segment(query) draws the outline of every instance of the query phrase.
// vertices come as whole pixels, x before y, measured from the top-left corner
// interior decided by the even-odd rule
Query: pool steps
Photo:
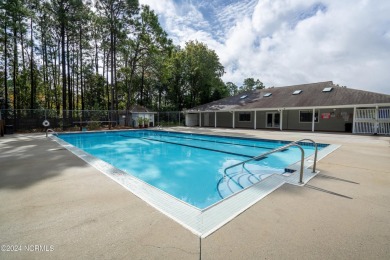
[[[252,161],[257,161],[262,159],[274,153],[280,152],[285,150],[290,147],[294,146],[298,148],[301,152],[301,156],[299,174],[300,172],[299,182],[300,184],[304,184],[303,180],[304,166],[305,157],[303,148],[301,146],[303,141],[307,141],[311,142],[314,146],[315,148],[315,152],[313,162],[313,168],[312,172],[315,173],[316,171],[316,166],[318,150],[318,147],[316,142],[310,139],[302,139],[297,141],[291,142],[281,147],[277,148],[274,149],[268,152],[253,157],[249,159],[229,166],[224,169],[224,173],[223,176],[224,178],[229,177],[227,170],[234,168],[238,166],[242,166],[248,173],[249,171],[245,168],[245,164],[246,164]]]

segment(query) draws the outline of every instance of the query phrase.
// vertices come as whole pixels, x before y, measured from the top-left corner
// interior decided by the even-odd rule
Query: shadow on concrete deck
[[[80,160],[73,160],[69,158],[73,156],[64,148],[52,140],[39,135],[28,135],[24,136],[18,135],[14,137],[7,137],[0,140],[0,188],[22,189],[38,183],[47,179],[59,176],[65,171],[69,171],[69,169],[80,167],[84,169],[87,165]]]

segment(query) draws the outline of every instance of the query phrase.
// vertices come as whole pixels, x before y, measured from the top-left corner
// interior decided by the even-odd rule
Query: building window
[[[247,122],[251,121],[251,113],[239,113],[239,121],[242,122]]]
[[[313,114],[313,112],[311,111],[301,111],[298,113],[300,113],[299,117],[300,119],[300,123],[311,123],[313,119],[312,120]],[[315,118],[314,122],[318,123],[319,122],[318,113],[319,112],[315,112]]]

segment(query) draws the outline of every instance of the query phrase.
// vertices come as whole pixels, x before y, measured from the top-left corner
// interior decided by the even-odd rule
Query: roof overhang
[[[192,111],[182,111],[186,114],[207,113],[215,113],[239,111],[270,111],[291,110],[305,110],[320,109],[349,108],[370,107],[390,107],[390,103],[377,103],[373,104],[356,104],[344,105],[322,106],[315,106],[293,107],[284,107],[262,108],[245,108],[247,109],[241,108],[235,108],[223,110],[212,110]]]

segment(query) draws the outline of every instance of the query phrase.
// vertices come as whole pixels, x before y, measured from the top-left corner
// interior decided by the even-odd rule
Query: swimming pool
[[[301,153],[297,147],[290,147],[280,152],[272,154],[260,160],[248,163],[245,169],[240,166],[229,169],[224,177],[224,172],[227,167],[247,159],[283,146],[290,142],[285,141],[229,137],[148,130],[135,130],[131,131],[104,132],[100,133],[59,134],[61,139],[95,157],[173,196],[178,199],[199,209],[203,210],[261,181],[274,174],[282,175],[290,172],[288,166],[293,164],[300,160]],[[306,157],[314,154],[314,146],[310,143],[301,143]],[[320,144],[319,150],[328,145]]]
[[[262,160],[252,162],[246,166],[247,170],[242,167],[234,168],[227,170],[225,179],[223,175],[226,168],[236,162],[245,160],[249,157],[283,145],[291,141],[266,140],[262,139],[240,138],[225,136],[192,134],[178,132],[142,130],[71,133],[49,136],[65,148],[150,205],[202,238],[206,237],[272,192],[286,183],[301,186],[300,179],[300,160],[293,147],[274,154]],[[313,146],[309,143],[299,143],[305,150],[303,183],[305,183],[315,176],[319,171],[314,172],[309,167],[313,165]],[[340,146],[333,144],[321,144],[317,160],[321,160]]]

